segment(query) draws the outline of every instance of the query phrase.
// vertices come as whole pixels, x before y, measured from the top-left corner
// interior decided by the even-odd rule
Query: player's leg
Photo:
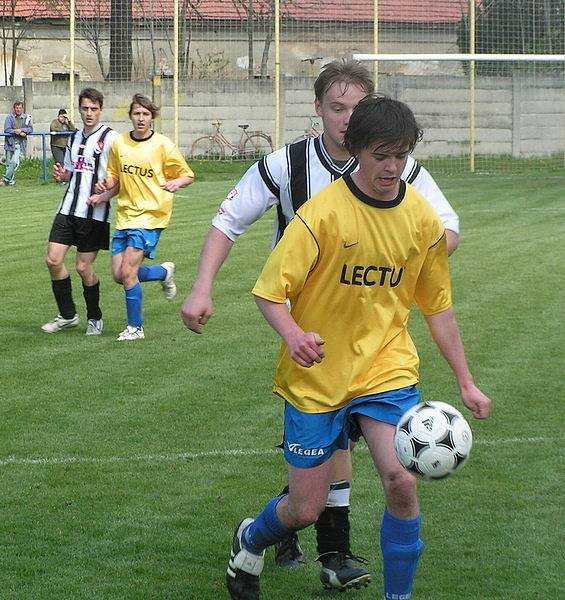
[[[263,567],[263,558],[265,549],[290,535],[295,531],[316,521],[326,502],[331,476],[331,457],[336,448],[347,448],[347,439],[340,428],[343,422],[336,419],[337,412],[312,414],[302,413],[287,403],[285,407],[283,448],[288,469],[289,493],[273,498],[256,519],[247,519],[241,522],[234,535],[231,556],[227,572],[227,586],[232,598],[254,600],[259,598],[259,576]],[[335,420],[337,431],[332,427]]]
[[[385,495],[386,507],[382,521],[380,535],[383,560],[383,571],[385,599],[399,598],[410,599],[418,561],[424,546],[420,538],[420,515],[415,478],[399,464],[394,451],[393,441],[395,429],[393,425],[375,420],[367,416],[359,415],[359,423],[381,479]]]
[[[117,341],[130,341],[144,339],[142,307],[143,303],[143,290],[138,278],[138,272],[145,255],[144,251],[145,241],[142,230],[128,229],[124,230],[115,230],[112,240],[112,276],[115,282],[122,284],[124,291],[128,326],[118,335]]]
[[[230,559],[227,572],[227,584],[230,595],[233,599],[258,600],[260,596],[259,587],[259,577],[263,568],[263,559],[266,548],[289,536],[293,532],[306,527],[316,521],[325,504],[331,476],[331,465],[327,462],[312,468],[299,468],[289,465],[289,490],[288,494],[273,498],[255,519],[246,519],[239,524],[234,535]]]
[[[367,585],[371,579],[368,571],[361,563],[367,564],[365,560],[352,554],[350,543],[350,522],[349,518],[352,471],[351,450],[336,451],[332,457],[332,480],[326,506],[315,524],[317,536],[317,549],[321,566],[320,579],[324,587],[343,590]]]
[[[50,233],[45,262],[50,274],[52,291],[58,308],[58,314],[53,320],[43,325],[42,330],[47,333],[55,333],[64,329],[75,327],[79,322],[75,304],[73,300],[71,279],[64,263],[65,257],[70,247],[74,242],[74,232],[68,218],[63,215],[57,215],[55,219]]]
[[[139,279],[141,282],[156,281],[160,281],[166,300],[172,300],[176,296],[177,288],[174,280],[174,276],[176,268],[173,262],[168,261],[158,265],[142,265],[139,270]]]
[[[79,219],[77,225],[78,229],[77,250],[75,265],[76,270],[82,280],[83,294],[87,309],[87,321],[86,336],[100,335],[103,330],[102,312],[100,304],[100,282],[93,266],[99,250],[107,250],[109,246],[109,223],[88,219]]]

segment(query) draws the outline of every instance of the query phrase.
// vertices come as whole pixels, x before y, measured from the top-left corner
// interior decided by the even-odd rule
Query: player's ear
[[[318,116],[322,116],[321,113],[321,102],[317,97],[314,102],[315,109],[316,113]]]

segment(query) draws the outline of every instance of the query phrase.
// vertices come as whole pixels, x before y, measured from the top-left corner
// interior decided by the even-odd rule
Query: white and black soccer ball
[[[459,411],[447,403],[436,401],[428,401],[418,404],[403,414],[396,428],[394,443],[395,451],[399,461],[407,470],[416,475],[428,479],[440,479],[453,474],[462,468],[469,457],[472,445],[472,432],[468,423]]]

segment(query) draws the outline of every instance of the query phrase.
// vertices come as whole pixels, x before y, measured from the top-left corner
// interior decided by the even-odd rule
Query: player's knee
[[[409,473],[405,469],[401,468],[388,474],[383,479],[383,485],[387,499],[387,504],[394,508],[401,513],[406,511],[411,512],[416,502],[417,488],[417,483],[415,477]]]
[[[91,276],[92,272],[92,264],[85,261],[80,260],[76,262],[75,267],[77,274],[83,279],[87,278],[87,277]]]
[[[47,267],[50,271],[58,269],[60,269],[63,263],[62,259],[58,258],[55,257],[49,254],[48,254],[45,259],[45,263]]]
[[[291,510],[292,520],[294,521],[293,526],[294,529],[301,529],[309,526],[316,522],[324,509],[324,504],[320,502],[301,502],[301,503],[294,505]]]

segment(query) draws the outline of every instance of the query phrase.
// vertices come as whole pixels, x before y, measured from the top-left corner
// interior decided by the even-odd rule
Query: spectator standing
[[[60,108],[57,118],[52,121],[50,125],[50,132],[53,133],[75,132],[76,128],[68,116],[66,109]],[[65,151],[68,139],[68,135],[51,135],[50,144],[54,162],[64,165]]]
[[[1,185],[15,185],[14,175],[20,164],[21,159],[26,156],[27,148],[27,135],[33,132],[32,116],[24,112],[24,104],[20,100],[13,103],[13,112],[6,116],[4,127],[4,133],[12,135],[5,136],[6,166],[6,172],[0,184]]]

